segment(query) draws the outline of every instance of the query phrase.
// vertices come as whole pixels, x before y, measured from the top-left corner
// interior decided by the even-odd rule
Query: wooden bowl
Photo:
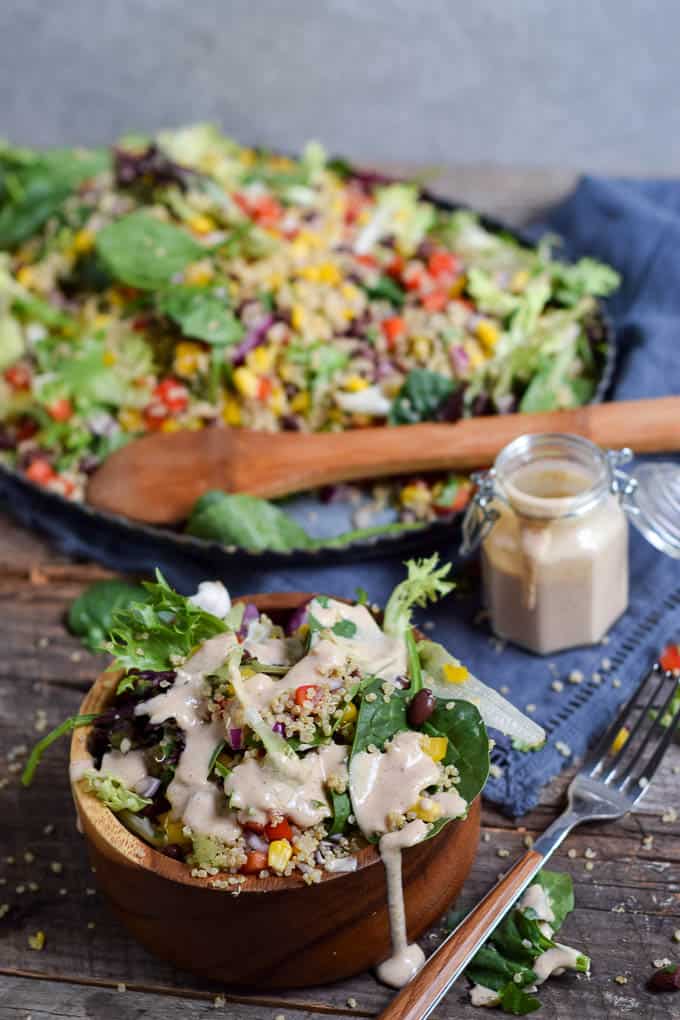
[[[374,847],[361,850],[356,872],[325,875],[319,884],[308,885],[296,877],[245,878],[237,895],[227,889],[215,889],[213,882],[229,878],[224,874],[207,878],[193,878],[188,867],[163,855],[133,835],[101,801],[72,781],[73,796],[99,886],[130,933],[158,957],[201,976],[233,985],[267,988],[315,985],[342,979],[376,965],[390,954],[390,943],[384,868]],[[403,878],[409,938],[416,939],[443,914],[457,896],[472,866],[479,838],[480,810],[477,798],[465,820],[448,823],[438,836],[403,853]],[[81,713],[101,712],[112,700],[120,673],[107,670],[97,680],[80,707]],[[294,609],[312,597],[308,592],[244,596],[273,618]],[[86,759],[89,726],[74,730],[71,746],[71,764]]]

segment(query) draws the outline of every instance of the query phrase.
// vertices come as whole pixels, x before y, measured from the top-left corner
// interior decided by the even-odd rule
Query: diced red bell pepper
[[[403,256],[396,254],[389,263],[386,268],[386,273],[390,276],[396,278],[400,277],[405,267],[405,260]]]
[[[368,254],[359,254],[354,256],[357,262],[368,267],[374,267],[378,264],[375,256]]]
[[[64,422],[69,420],[73,414],[73,408],[71,402],[66,398],[59,398],[47,406],[47,411],[53,419],[58,422]]]
[[[388,342],[388,347],[392,349],[399,337],[403,335],[406,331],[406,324],[404,319],[400,316],[395,315],[382,320],[381,325],[382,331]]]
[[[273,385],[271,379],[262,376],[258,381],[257,398],[263,402],[268,399],[272,392]]]
[[[37,484],[46,485],[57,477],[55,472],[49,462],[44,458],[36,458],[30,464],[26,470],[26,477]]]
[[[167,407],[163,404],[157,401],[153,401],[144,409],[143,414],[144,422],[147,429],[152,431],[160,429],[164,422],[168,419],[169,415]]]
[[[301,706],[307,702],[315,702],[319,699],[320,692],[318,686],[311,684],[313,685],[302,685],[296,688],[294,698],[296,705]]]
[[[243,828],[261,835],[264,833],[265,825],[266,824],[250,820],[243,823]]]
[[[449,299],[446,291],[437,289],[430,292],[422,296],[422,304],[425,310],[429,312],[437,312],[441,311],[447,306]]]
[[[445,250],[437,250],[430,255],[428,262],[428,272],[436,279],[443,277],[455,276],[460,271],[460,262],[456,255]]]
[[[270,841],[285,839],[291,842],[292,836],[292,830],[289,821],[285,818],[276,824],[270,824],[266,825],[264,831],[266,838]]]
[[[426,273],[418,266],[411,266],[406,269],[402,275],[403,282],[408,290],[417,291],[421,289],[427,279]]]
[[[257,874],[267,868],[267,854],[262,851],[250,851],[247,855],[246,861],[242,866],[240,871],[244,874]]]
[[[19,362],[6,369],[3,375],[5,380],[14,390],[29,390],[31,381],[31,372],[27,365]]]
[[[154,391],[153,396],[165,406],[170,413],[179,413],[185,410],[188,405],[188,392],[186,387],[173,378],[167,378],[158,383]]]
[[[659,660],[661,665],[664,670],[673,671],[680,671],[680,645],[676,644],[669,644],[665,649]]]
[[[250,203],[251,213],[253,219],[262,226],[274,226],[280,219],[283,213],[283,209],[279,202],[271,196],[264,195],[254,200]]]

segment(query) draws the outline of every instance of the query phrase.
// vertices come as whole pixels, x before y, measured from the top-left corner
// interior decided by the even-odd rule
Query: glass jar
[[[606,452],[585,438],[563,434],[523,435],[501,450],[492,470],[476,477],[479,489],[465,517],[463,552],[481,542],[483,588],[493,630],[499,636],[541,654],[599,642],[628,605],[628,526],[624,505],[628,509],[637,484],[619,469],[632,456],[630,451]]]

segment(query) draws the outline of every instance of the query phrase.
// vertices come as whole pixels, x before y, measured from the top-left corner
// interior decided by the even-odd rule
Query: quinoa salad
[[[462,416],[576,406],[592,398],[601,371],[603,326],[597,300],[617,287],[617,273],[588,257],[572,265],[554,258],[547,239],[533,249],[486,227],[472,211],[447,211],[425,197],[417,186],[362,173],[311,142],[298,160],[239,145],[206,124],[145,137],[127,137],[110,150],[31,150],[0,144],[0,461],[37,484],[74,500],[84,500],[88,475],[117,447],[148,432],[230,426],[307,432],[434,420],[453,421]],[[412,479],[391,487],[389,497],[405,520],[426,520],[461,509],[470,493],[464,478]]]

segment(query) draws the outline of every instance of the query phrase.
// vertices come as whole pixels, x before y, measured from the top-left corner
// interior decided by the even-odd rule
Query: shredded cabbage
[[[151,803],[151,799],[142,797],[127,788],[118,777],[94,769],[90,769],[83,775],[87,782],[87,788],[92,792],[114,812],[119,812],[125,810],[135,813]]]

